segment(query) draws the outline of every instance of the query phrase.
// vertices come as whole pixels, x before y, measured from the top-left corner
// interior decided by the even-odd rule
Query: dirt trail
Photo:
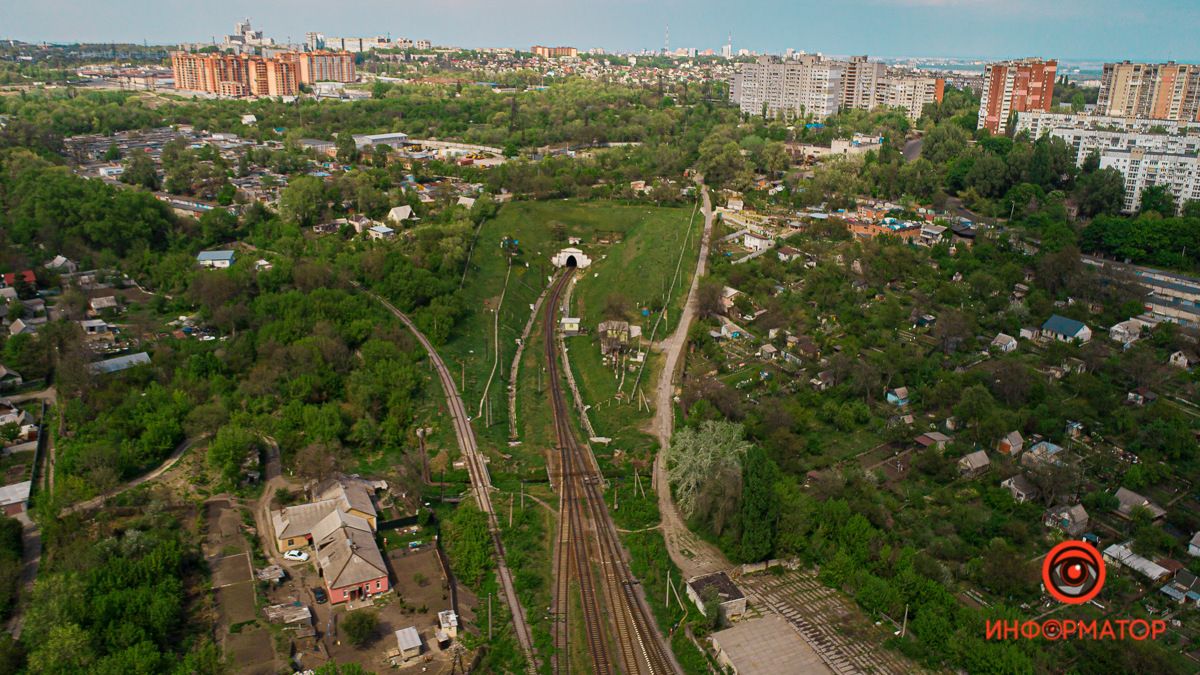
[[[715,215],[707,188],[700,182],[705,222],[698,262],[679,323],[675,331],[660,343],[659,347],[666,358],[655,396],[655,415],[651,423],[651,430],[664,450],[669,445],[674,425],[674,390],[682,353],[695,312],[699,282],[705,273]],[[653,481],[658,497],[661,516],[661,526],[670,556],[687,579],[699,575],[730,568],[731,564],[716,547],[702,540],[689,530],[673,500],[668,483],[664,453],[661,449],[655,459]]]

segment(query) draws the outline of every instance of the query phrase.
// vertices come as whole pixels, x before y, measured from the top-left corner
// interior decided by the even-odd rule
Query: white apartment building
[[[1033,138],[1037,138],[1054,129],[1096,129],[1126,132],[1144,133],[1153,130],[1176,135],[1188,133],[1200,133],[1200,122],[1175,121],[1133,117],[1123,117],[1037,111],[1018,112],[1016,132],[1028,131]]]
[[[1194,155],[1200,152],[1200,135],[1186,135],[1188,136],[1111,131],[1091,129],[1057,128],[1049,132],[1051,136],[1061,138],[1074,148],[1077,165],[1081,165],[1091,152],[1096,152],[1102,156],[1111,151],[1126,151],[1136,148],[1158,154]]]
[[[877,62],[869,62],[865,56],[852,56],[850,61],[844,64],[843,83],[839,106],[843,109],[850,109],[854,108],[871,110],[879,104],[877,93],[881,82],[887,77],[887,68],[885,64]]]
[[[876,106],[885,106],[904,109],[908,118],[912,121],[917,121],[922,114],[925,105],[941,101],[945,82],[936,78],[915,76],[889,76],[879,82]]]
[[[1142,190],[1157,185],[1165,186],[1172,194],[1180,208],[1187,201],[1200,199],[1200,155],[1156,152],[1136,147],[1128,150],[1110,150],[1102,153],[1100,168],[1114,168],[1122,174],[1125,180],[1125,195],[1124,212],[1135,212],[1139,209]]]
[[[763,114],[764,108],[768,115],[782,114],[789,115],[810,114],[820,120],[837,113],[842,90],[843,64],[826,60],[818,55],[801,55],[800,58],[781,63],[764,56],[754,63],[742,64],[733,78],[731,89],[731,99],[738,104],[741,111],[750,114]]]

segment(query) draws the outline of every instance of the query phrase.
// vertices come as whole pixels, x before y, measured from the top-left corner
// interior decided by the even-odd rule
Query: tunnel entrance
[[[576,268],[578,263],[574,255],[569,255],[566,261],[566,266],[570,268]]]

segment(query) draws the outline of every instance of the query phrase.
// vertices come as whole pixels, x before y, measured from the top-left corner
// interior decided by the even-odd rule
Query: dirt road
[[[653,432],[663,450],[669,445],[674,425],[674,391],[683,348],[695,313],[699,283],[706,269],[715,214],[712,208],[708,190],[702,183],[700,187],[703,201],[704,227],[698,262],[679,323],[674,332],[658,345],[665,356],[664,368],[655,394],[655,416],[651,423]],[[658,494],[662,530],[671,558],[687,578],[729,568],[731,564],[716,547],[702,540],[690,531],[673,501],[668,483],[664,451],[660,451],[655,460],[653,482]]]

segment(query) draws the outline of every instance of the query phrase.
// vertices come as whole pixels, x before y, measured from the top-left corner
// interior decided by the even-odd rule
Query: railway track
[[[459,447],[466,462],[471,481],[473,494],[480,509],[487,517],[490,536],[496,552],[497,573],[503,594],[503,599],[510,610],[514,629],[519,644],[526,657],[528,673],[536,672],[537,666],[531,634],[525,613],[516,594],[511,572],[507,566],[505,548],[501,539],[499,524],[490,496],[492,487],[487,466],[479,450],[468,415],[451,373],[429,340],[423,335],[410,318],[381,296],[373,292],[362,289],[404,323],[429,355],[445,393]]]
[[[573,429],[560,377],[556,313],[560,305],[562,291],[570,282],[574,269],[568,267],[554,284],[544,315],[545,352],[559,456],[560,512],[559,537],[556,548],[556,578],[554,608],[555,673],[567,673],[570,669],[570,634],[571,580],[578,582],[584,627],[593,668],[596,673],[617,673],[606,632],[618,648],[621,672],[639,675],[663,675],[679,671],[664,643],[625,559],[619,538],[604,501],[600,471],[590,450],[579,442]]]

